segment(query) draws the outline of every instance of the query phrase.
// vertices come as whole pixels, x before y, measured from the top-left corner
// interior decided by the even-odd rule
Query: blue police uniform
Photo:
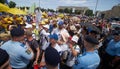
[[[85,52],[81,55],[80,55],[77,57],[76,62],[73,67],[73,69],[96,69],[98,66],[100,62],[100,59],[98,53],[95,52],[97,51],[92,51],[94,52]]]
[[[10,57],[10,63],[12,67],[13,68],[20,69],[21,68],[25,68],[28,64],[30,60],[33,56],[33,53],[29,51],[26,45],[22,43],[18,42],[15,42],[11,40],[7,41],[9,42],[4,43],[1,47],[2,49],[6,50]]]
[[[105,51],[110,55],[113,56],[120,56],[120,40],[119,42],[115,42],[114,39],[109,42],[107,47]]]

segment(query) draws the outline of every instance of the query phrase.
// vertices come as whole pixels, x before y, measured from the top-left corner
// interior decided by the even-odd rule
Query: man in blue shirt
[[[97,39],[93,38],[90,36],[86,36],[84,40],[84,44],[85,50],[81,56],[81,54],[77,57],[74,67],[73,65],[73,69],[96,69],[98,66],[100,62],[100,59],[98,54],[95,49],[96,45],[99,43]]]
[[[27,69],[27,65],[28,65],[30,60],[32,60],[34,55],[31,49],[26,45],[22,43],[24,39],[24,30],[20,28],[15,28],[10,31],[12,39],[13,40],[10,40],[2,45],[1,48],[5,50],[7,50],[5,51],[9,54],[10,58],[10,63],[13,69]]]
[[[108,69],[113,68],[111,69],[116,69],[119,64],[120,66],[120,31],[116,31],[112,34],[114,35],[114,39],[111,40],[108,44],[106,49],[105,50],[106,52],[104,60],[103,58],[103,63],[106,63],[104,67]]]

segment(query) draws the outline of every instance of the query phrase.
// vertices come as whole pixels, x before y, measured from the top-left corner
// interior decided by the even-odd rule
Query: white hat
[[[96,23],[91,23],[94,25],[96,25]]]
[[[48,29],[49,29],[49,25],[47,24],[48,25],[43,25],[43,27],[44,27]]]
[[[77,35],[74,35],[71,40],[77,43],[79,38],[78,37]]]
[[[32,28],[32,25],[30,24],[26,24],[25,28]]]
[[[75,31],[76,29],[76,28],[73,24],[71,27],[70,25],[70,30],[71,30]]]

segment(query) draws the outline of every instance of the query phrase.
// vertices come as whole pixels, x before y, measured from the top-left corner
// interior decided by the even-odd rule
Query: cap
[[[77,35],[74,35],[71,40],[77,43],[79,38],[78,37]]]
[[[100,44],[99,43],[97,39],[92,37],[88,35],[86,37],[85,35],[85,40],[90,43],[98,45],[96,44]]]
[[[36,23],[32,23],[33,26],[36,26]]]
[[[58,24],[59,25],[63,25],[65,23],[63,21],[59,21]]]
[[[54,34],[49,35],[50,39],[53,39],[58,40],[58,35],[54,33]]]
[[[45,60],[46,64],[48,64],[55,67],[59,64],[57,63],[60,63],[60,56],[56,49],[55,49],[50,46],[45,50]]]
[[[41,20],[40,25],[45,25],[46,24],[43,20],[42,22]]]
[[[94,25],[96,25],[96,23],[91,23]]]
[[[0,67],[4,64],[9,60],[9,56],[7,52],[4,50],[0,48],[0,59],[1,57],[0,62]]]
[[[43,27],[49,29],[49,25],[47,24],[48,25],[43,25]]]
[[[115,31],[114,30],[113,35],[120,35],[120,31]]]
[[[44,22],[49,22],[49,20],[48,19],[44,19]]]
[[[76,29],[76,28],[73,24],[71,27],[70,25],[70,30],[71,30],[75,31]]]
[[[30,24],[26,24],[25,28],[32,28],[32,25]]]
[[[12,37],[17,36],[15,37],[23,36],[25,31],[23,29],[19,28],[13,28],[10,32],[10,33]]]

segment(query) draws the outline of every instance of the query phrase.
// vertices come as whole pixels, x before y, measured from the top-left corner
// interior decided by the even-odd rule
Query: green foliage
[[[47,11],[54,12],[56,12],[52,9],[47,9]]]
[[[58,12],[63,13],[65,11],[63,9],[59,9]]]
[[[16,3],[12,1],[10,1],[8,5],[9,5],[10,8],[12,8],[16,7]]]
[[[64,11],[65,13],[69,13],[69,9],[67,8],[65,8]]]
[[[27,9],[27,10],[31,7],[26,7]]]
[[[72,14],[72,9],[73,8],[69,9],[69,13]]]
[[[93,10],[86,10],[85,15],[89,16],[93,16]]]
[[[21,10],[23,10],[23,7],[20,7]]]
[[[59,9],[58,12],[63,13],[76,14],[81,14],[85,11],[81,10],[75,10],[75,12],[72,12],[72,8],[68,9],[70,8],[67,8],[63,9]],[[91,15],[93,15],[93,11],[91,10],[87,10],[86,16],[87,15],[93,16]]]
[[[81,14],[82,11],[80,10],[75,10],[75,14]]]
[[[6,0],[0,0],[0,3],[3,3],[4,5],[5,1]]]
[[[42,12],[47,11],[46,9],[42,8],[41,9]]]

